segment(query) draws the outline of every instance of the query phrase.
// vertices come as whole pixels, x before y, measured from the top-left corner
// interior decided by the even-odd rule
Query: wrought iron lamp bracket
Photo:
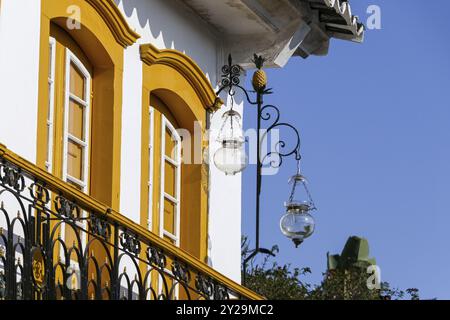
[[[281,117],[279,108],[272,104],[264,104],[264,96],[272,93],[271,89],[261,88],[251,92],[256,93],[256,100],[252,100],[249,93],[240,83],[240,79],[242,68],[238,65],[233,63],[231,55],[228,55],[228,64],[223,66],[220,86],[217,92],[217,96],[226,91],[233,100],[237,90],[240,90],[249,104],[257,107],[257,138],[258,142],[257,149],[257,170],[256,177],[257,181],[256,202],[256,248],[250,251],[250,255],[244,260],[244,282],[247,263],[259,253],[274,256],[276,256],[272,250],[261,248],[259,244],[259,215],[261,184],[261,173],[262,169],[265,165],[269,165],[273,168],[277,168],[281,167],[284,158],[294,156],[297,162],[301,161],[300,147],[301,143],[299,131],[292,125],[286,122],[280,122]],[[267,139],[269,133],[277,129],[287,129],[294,133],[294,142],[292,148],[288,148],[288,142],[282,139],[276,143],[274,147],[264,155],[261,154],[262,146],[263,142]],[[262,133],[260,132],[262,122],[268,124]]]

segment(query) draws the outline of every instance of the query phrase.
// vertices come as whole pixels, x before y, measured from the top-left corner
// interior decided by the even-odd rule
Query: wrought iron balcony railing
[[[262,299],[258,295],[223,276],[202,262],[97,201],[17,155],[0,143],[0,299],[52,300],[57,299],[136,299],[147,300],[168,299]]]

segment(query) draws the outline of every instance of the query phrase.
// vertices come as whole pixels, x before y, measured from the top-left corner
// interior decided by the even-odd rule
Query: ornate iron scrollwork
[[[132,234],[125,231],[123,231],[120,236],[120,243],[121,247],[127,251],[136,255],[140,254],[141,250],[141,244],[137,236]]]
[[[44,255],[40,247],[36,247],[32,249],[32,278],[36,286],[41,287],[45,282],[46,273],[45,270],[45,262]]]
[[[227,300],[230,298],[228,289],[225,287],[221,285],[216,283],[214,287],[214,294],[213,298],[216,300]]]
[[[227,300],[230,298],[229,294],[229,290],[225,287],[215,282],[211,279],[201,274],[197,274],[195,285],[197,290],[202,293],[205,298],[217,300]]]
[[[55,200],[55,206],[57,213],[58,213],[62,216],[68,218],[69,220],[76,221],[81,219],[81,211],[80,207],[73,202],[70,201],[61,196],[57,196]]]
[[[8,163],[6,162],[2,162],[4,163],[0,163],[0,181],[3,185],[11,187],[13,189],[18,192],[22,192],[25,188],[25,179],[22,173],[21,174],[21,170],[13,167]]]
[[[222,68],[222,76],[221,85],[225,87],[234,86],[236,86],[240,84],[241,67],[239,65],[235,64],[233,66],[231,55],[229,55],[228,58],[228,65],[224,65]]]
[[[187,284],[190,282],[191,276],[188,267],[184,264],[183,264],[176,260],[175,259],[172,263],[172,272],[177,280],[181,282],[183,282]]]
[[[38,182],[35,182],[30,185],[29,191],[30,189],[30,196],[31,196],[35,203],[39,203],[45,205],[49,203],[50,199],[50,194],[48,190],[46,189],[44,185]]]
[[[300,136],[298,131],[293,125],[284,122],[280,122],[280,111],[276,106],[272,105],[266,105],[261,108],[261,112],[259,116],[261,120],[266,121],[272,121],[260,138],[261,143],[266,139],[269,132],[274,129],[290,129],[294,134],[295,141],[293,147],[285,150],[288,144],[285,140],[278,141],[274,147],[274,150],[272,150],[267,153],[264,156],[260,155],[261,163],[263,166],[268,158],[270,161],[270,166],[274,168],[279,168],[282,164],[284,157],[288,157],[294,155],[296,160],[300,160],[301,156],[299,151],[300,149]],[[269,110],[275,111],[275,113],[271,113]],[[274,157],[277,159],[272,159]]]
[[[218,97],[223,90],[227,89],[230,96],[234,96],[235,92],[234,87],[239,88],[245,95],[247,100],[250,104],[255,105],[259,102],[255,101],[252,101],[249,94],[245,88],[240,85],[240,78],[242,69],[238,64],[233,64],[231,55],[228,56],[228,64],[223,66],[222,69],[221,81],[221,85],[219,89],[216,93]]]
[[[78,203],[67,199],[78,199],[76,194],[71,195],[53,187],[47,187],[41,176],[37,176],[23,169],[16,162],[8,163],[0,154],[0,214],[3,218],[0,224],[0,299],[15,300],[19,299],[34,300],[118,299],[167,299],[201,297],[206,299],[219,298],[226,298],[226,290],[217,288],[211,277],[203,276],[187,260],[183,260],[173,252],[162,250],[159,243],[155,243],[143,233],[132,232],[121,220],[83,205],[81,198]],[[134,281],[129,278],[125,268],[122,274],[118,270],[126,266],[133,268],[129,273],[134,275]],[[147,259],[140,256],[142,248],[146,249]],[[56,195],[53,206],[48,205],[51,201],[51,194]],[[26,189],[30,191],[30,195],[20,192]],[[196,275],[195,286],[190,279]],[[17,216],[16,207],[21,207]],[[139,268],[144,263],[146,268]],[[8,212],[11,207],[14,211]]]
[[[90,226],[92,233],[106,240],[110,238],[111,232],[111,228],[108,222],[104,219],[94,214],[90,214]]]
[[[213,283],[210,278],[208,278],[203,275],[199,273],[196,278],[195,285],[197,290],[203,294],[203,296],[207,297],[209,298],[213,296],[214,291],[214,287]]]
[[[154,266],[155,266],[163,271],[166,266],[166,258],[164,252],[160,249],[155,248],[151,246],[150,245],[147,249],[147,258],[149,263]]]

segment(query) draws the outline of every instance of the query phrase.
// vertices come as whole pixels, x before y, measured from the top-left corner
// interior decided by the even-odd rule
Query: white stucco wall
[[[241,173],[234,176],[227,176],[215,167],[212,159],[216,150],[220,147],[220,143],[215,140],[222,124],[222,114],[231,107],[228,100],[228,106],[224,106],[212,116],[211,123],[210,156],[210,192],[209,215],[209,241],[208,245],[209,259],[209,264],[215,269],[239,283],[241,280],[241,235]],[[243,105],[241,97],[236,92],[236,101],[233,108],[243,116]],[[223,101],[227,101],[225,96],[221,96]]]
[[[122,122],[121,170],[120,199],[120,212],[127,215],[131,219],[137,223],[140,223],[140,192],[141,170],[141,128],[142,124],[141,119],[142,112],[141,108],[142,102],[142,62],[140,61],[139,46],[135,45],[126,50],[124,56],[123,91]]]
[[[26,159],[35,162],[36,155],[37,113],[38,91],[38,83],[40,24],[40,0],[2,0],[0,24],[0,131],[0,142]]]

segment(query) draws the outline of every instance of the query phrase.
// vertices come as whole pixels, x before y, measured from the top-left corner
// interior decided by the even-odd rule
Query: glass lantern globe
[[[213,159],[216,167],[227,175],[234,175],[244,170],[248,163],[248,159],[245,150],[245,141],[242,135],[241,118],[240,114],[232,109],[223,114],[224,121],[218,139],[219,143],[221,143],[221,147],[215,152]]]
[[[307,186],[307,181],[305,177],[299,173],[298,173],[289,180],[293,185],[289,201],[285,203],[286,212],[282,217],[280,221],[280,228],[282,233],[287,237],[292,240],[297,247],[307,238],[311,236],[315,229],[315,221],[310,212],[315,209],[315,207]]]
[[[280,221],[280,228],[283,234],[294,242],[295,246],[298,247],[304,240],[312,235],[314,231],[315,227],[315,222],[313,217],[309,213],[311,208],[308,204],[304,203],[288,203],[286,205],[287,211],[285,215],[283,215]]]
[[[244,170],[247,165],[248,161],[247,155],[246,155],[243,141],[235,140],[223,140],[222,147],[217,150],[214,155],[214,162],[217,168],[223,172],[227,175],[234,175]]]

